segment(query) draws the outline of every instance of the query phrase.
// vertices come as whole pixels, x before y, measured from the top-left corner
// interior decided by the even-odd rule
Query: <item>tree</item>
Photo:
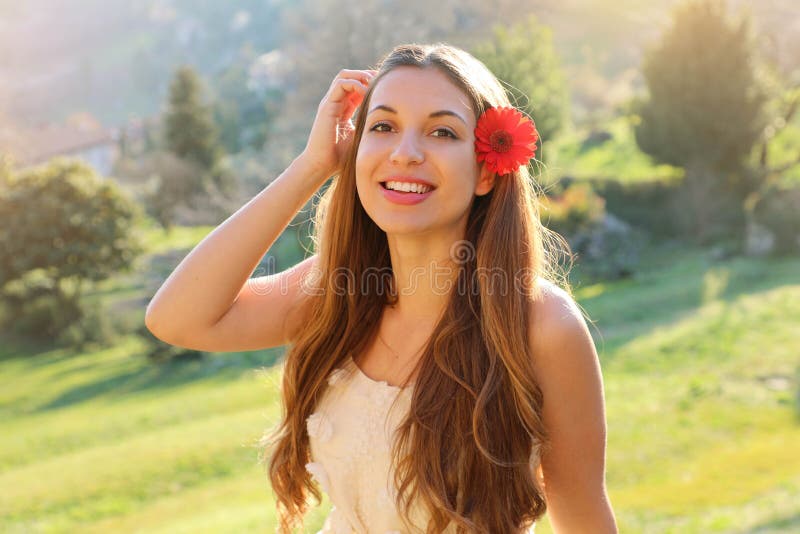
[[[635,132],[636,144],[657,161],[684,168],[686,172],[684,186],[693,217],[692,229],[699,241],[740,230],[744,220],[742,203],[753,186],[743,178],[748,158],[765,125],[764,105],[766,98],[756,76],[756,63],[748,13],[737,22],[728,21],[724,3],[719,0],[690,0],[674,10],[672,25],[657,44],[645,53],[643,72],[650,98],[635,102],[633,108],[638,116]]]
[[[261,150],[269,135],[270,124],[276,115],[282,111],[284,93],[279,84],[283,79],[273,80],[265,79],[270,66],[265,59],[281,57],[277,50],[258,57],[249,46],[240,51],[239,56],[214,80],[215,98],[213,109],[214,119],[220,130],[221,142],[228,153],[235,154],[246,148]],[[253,75],[254,70],[260,71],[258,76]]]
[[[236,188],[235,178],[232,174],[228,162],[223,158],[224,152],[219,140],[219,132],[213,119],[212,108],[203,103],[203,85],[197,73],[190,66],[182,66],[177,71],[171,84],[168,104],[164,120],[164,137],[168,150],[191,165],[196,165],[201,169],[190,183],[183,182],[174,187],[166,181],[168,177],[160,183],[170,191],[158,191],[157,195],[163,194],[179,203],[187,205],[192,198],[199,194],[207,194],[211,191],[217,192],[227,199],[231,198]],[[180,192],[184,195],[181,199],[175,197],[176,192]]]
[[[132,230],[142,213],[137,205],[121,191],[114,181],[101,179],[91,167],[78,160],[57,158],[46,164],[6,177],[0,190],[0,251],[0,297],[16,311],[23,315],[32,295],[51,297],[57,304],[51,308],[56,316],[45,318],[40,335],[54,334],[81,318],[80,299],[87,283],[100,281],[118,272],[129,270],[143,249],[140,239]]]
[[[530,14],[525,20],[510,27],[500,25],[494,26],[491,39],[475,45],[473,52],[495,75],[508,84],[507,88],[513,102],[533,118],[540,134],[539,146],[545,140],[550,140],[559,132],[567,120],[569,111],[569,92],[559,59],[554,49],[551,29],[538,23],[537,18]]]
[[[168,105],[165,117],[165,137],[167,148],[177,156],[197,163],[205,170],[211,170],[217,163],[222,155],[219,143],[219,133],[213,120],[211,108],[203,103],[203,84],[196,72],[189,66],[181,66],[177,71],[171,83]]]
[[[189,197],[195,192],[197,176],[201,175],[203,171],[198,164],[190,160],[182,159],[167,151],[157,151],[146,154],[138,160],[135,168],[126,169],[127,176],[146,183],[141,199],[149,215],[153,217],[163,228],[169,232],[174,224],[177,208]]]

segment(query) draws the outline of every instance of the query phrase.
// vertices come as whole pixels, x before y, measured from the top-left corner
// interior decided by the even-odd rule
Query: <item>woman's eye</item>
[[[373,126],[370,130],[371,131],[377,131],[382,132],[389,131],[387,130],[378,130],[379,127],[385,127],[389,128],[389,130],[391,129],[389,125],[385,123],[377,123],[377,124]]]
[[[374,125],[369,131],[382,132],[387,132],[391,131],[391,127],[389,124],[380,122]],[[438,128],[432,133],[437,134],[444,131],[444,135],[434,135],[434,137],[449,137],[454,139],[458,138],[452,131],[446,128]],[[385,127],[387,129],[381,129]]]
[[[455,139],[457,139],[457,137],[453,132],[448,129],[444,128],[439,128],[434,131],[434,133],[441,132],[443,132],[447,135],[441,136],[443,135],[436,135],[436,137],[451,137]]]

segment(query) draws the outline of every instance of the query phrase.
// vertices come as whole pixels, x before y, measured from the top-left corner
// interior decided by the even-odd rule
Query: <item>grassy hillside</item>
[[[800,429],[796,404],[800,359],[800,258],[778,260],[734,259],[713,264],[703,250],[675,247],[650,250],[644,270],[635,280],[575,288],[576,296],[595,324],[591,325],[603,363],[608,419],[608,487],[622,532],[794,532],[800,529]],[[130,336],[111,348],[83,354],[0,343],[0,431],[4,437],[0,444],[0,529],[4,532],[243,532],[275,530],[274,502],[254,449],[255,439],[278,418],[279,349],[216,355],[204,362],[152,366],[145,361],[142,342]],[[178,231],[169,239],[153,240],[160,252],[184,246],[199,234]],[[330,505],[327,500],[308,517],[306,532],[317,532]],[[107,289],[102,298],[132,298],[144,283],[128,280],[119,294]],[[545,520],[536,532],[551,532]]]
[[[545,158],[548,174],[552,177],[557,177],[567,174],[579,179],[606,178],[614,178],[631,182],[656,179],[671,180],[680,178],[683,174],[683,170],[669,165],[657,164],[647,155],[639,150],[634,137],[632,120],[629,116],[619,115],[602,124],[602,130],[610,136],[605,142],[591,142],[592,130],[586,126],[569,129],[557,138],[546,148]]]

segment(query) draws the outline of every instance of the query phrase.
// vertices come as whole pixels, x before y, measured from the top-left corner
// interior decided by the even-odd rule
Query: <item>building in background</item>
[[[95,169],[101,176],[109,176],[118,153],[117,131],[102,126],[90,113],[79,113],[70,116],[64,124],[44,124],[33,127],[22,127],[10,125],[0,125],[0,154],[9,154],[13,160],[14,166],[20,169],[41,164],[57,156],[73,157],[83,160]]]

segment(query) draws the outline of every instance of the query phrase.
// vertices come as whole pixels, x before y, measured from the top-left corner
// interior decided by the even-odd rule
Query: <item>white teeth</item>
[[[388,181],[386,184],[386,188],[389,189],[407,192],[424,193],[428,192],[431,188],[427,186],[420,184],[406,182]]]

